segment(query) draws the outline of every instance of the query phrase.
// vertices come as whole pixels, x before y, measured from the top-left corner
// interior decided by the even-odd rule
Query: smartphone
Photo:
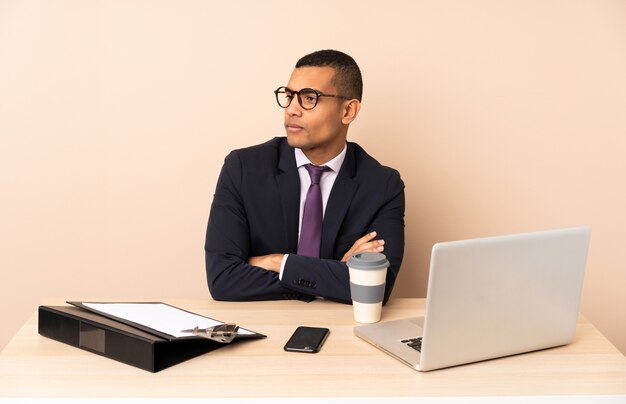
[[[323,328],[300,326],[295,331],[284,347],[285,351],[297,352],[314,353],[319,352],[330,332],[328,328]]]

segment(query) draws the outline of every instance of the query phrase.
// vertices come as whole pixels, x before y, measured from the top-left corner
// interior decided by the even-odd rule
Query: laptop
[[[421,317],[356,326],[353,333],[418,371],[427,371],[543,349],[568,344],[574,339],[591,230],[588,226],[434,244],[432,251],[425,315]]]

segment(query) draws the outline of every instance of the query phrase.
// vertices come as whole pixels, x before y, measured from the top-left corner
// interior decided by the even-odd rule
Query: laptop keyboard
[[[408,346],[418,351],[419,352],[421,352],[422,342],[422,337],[418,337],[414,338],[404,339],[400,341]]]

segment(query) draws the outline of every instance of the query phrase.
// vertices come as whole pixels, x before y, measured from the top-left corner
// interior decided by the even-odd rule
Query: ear
[[[356,118],[360,110],[361,106],[361,102],[356,99],[352,99],[344,103],[342,118],[342,124],[348,125],[353,122]]]

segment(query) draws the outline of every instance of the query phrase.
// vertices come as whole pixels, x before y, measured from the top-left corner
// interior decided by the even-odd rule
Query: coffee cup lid
[[[347,265],[352,268],[359,269],[380,269],[388,267],[389,263],[384,254],[375,252],[361,252],[359,253],[353,254],[347,262]]]

